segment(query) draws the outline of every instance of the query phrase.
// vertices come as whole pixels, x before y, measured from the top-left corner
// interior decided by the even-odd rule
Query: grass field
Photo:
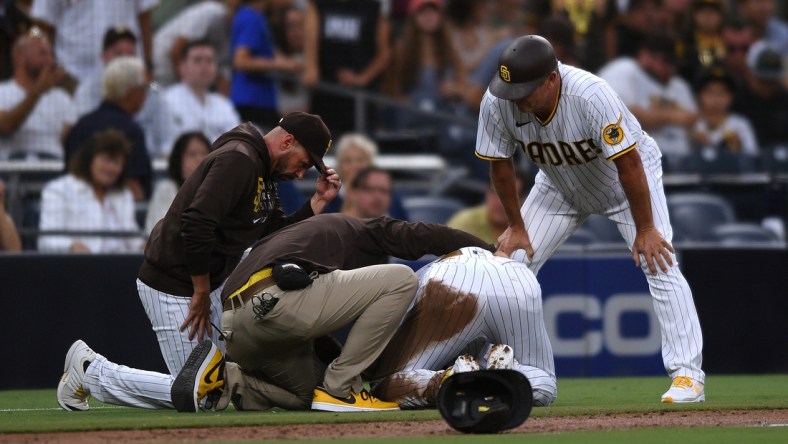
[[[29,432],[34,433],[76,431],[244,426],[264,426],[302,424],[333,424],[346,422],[425,421],[441,419],[436,410],[373,413],[341,414],[310,412],[270,412],[260,413],[229,411],[219,413],[179,414],[173,411],[155,411],[107,406],[92,399],[90,412],[67,412],[60,410],[55,399],[55,390],[0,391],[0,433]],[[552,407],[533,409],[532,418],[570,417],[581,415],[595,415],[683,411],[766,410],[773,409],[788,410],[788,375],[759,375],[755,376],[710,376],[706,381],[707,403],[680,406],[659,404],[659,397],[670,381],[665,377],[633,378],[559,379],[559,400]],[[776,427],[746,427],[644,428],[627,430],[585,431],[568,433],[528,434],[528,442],[563,443],[605,443],[632,442],[643,443],[676,441],[705,443],[736,442],[773,442],[788,443],[788,426]],[[490,437],[448,435],[406,439],[412,444],[424,442],[489,442]],[[496,443],[523,442],[524,434],[507,434],[494,437]],[[404,440],[380,438],[375,443],[400,442]]]

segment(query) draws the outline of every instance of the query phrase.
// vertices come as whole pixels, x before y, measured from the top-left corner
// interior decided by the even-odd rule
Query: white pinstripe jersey
[[[589,72],[559,63],[560,91],[556,107],[546,121],[541,121],[532,113],[520,112],[514,102],[497,98],[487,91],[482,101],[476,143],[476,156],[488,160],[511,158],[519,146],[540,169],[536,182],[547,181],[564,194],[575,207],[592,213],[626,207],[626,197],[618,179],[618,173],[613,159],[633,149],[637,149],[645,163],[659,159],[661,155],[654,140],[642,130],[640,124],[606,82]]]

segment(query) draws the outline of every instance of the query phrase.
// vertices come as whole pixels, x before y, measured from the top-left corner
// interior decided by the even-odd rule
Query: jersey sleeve
[[[587,103],[587,114],[588,122],[593,131],[593,142],[603,151],[605,159],[612,160],[637,147],[637,143],[640,139],[643,133],[639,123],[620,98],[607,83],[602,82],[595,93],[591,95]]]
[[[505,126],[503,119],[505,117],[512,119],[511,112],[506,113],[501,101],[493,96],[488,90],[485,94],[481,102],[477,133],[476,148],[476,156],[486,160],[503,159],[512,157],[517,146],[516,142]]]

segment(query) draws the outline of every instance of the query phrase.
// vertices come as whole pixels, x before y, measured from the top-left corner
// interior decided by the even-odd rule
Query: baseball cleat
[[[171,399],[177,411],[182,412],[197,412],[200,408],[200,402],[210,394],[214,395],[223,392],[225,384],[224,374],[225,360],[220,350],[209,340],[205,340],[196,346],[185,363],[183,368],[174,381],[171,390]]]
[[[505,344],[498,344],[491,347],[487,360],[487,370],[504,369],[512,370],[515,361],[512,348]]]
[[[705,397],[704,384],[695,381],[689,377],[683,376],[675,377],[670,388],[666,393],[662,395],[661,402],[664,403],[684,403],[705,402]]]
[[[312,410],[339,412],[383,411],[396,411],[400,410],[398,404],[394,402],[388,402],[377,399],[364,389],[358,394],[351,390],[349,394],[346,398],[339,398],[329,394],[323,387],[317,386],[314,391],[313,401],[311,405]]]
[[[453,365],[446,370],[441,380],[441,384],[452,375],[454,374],[467,372],[480,370],[480,365],[472,356],[468,354],[464,354],[459,356],[455,361]]]
[[[459,356],[455,361],[450,370],[452,374],[461,373],[472,371],[476,371],[480,369],[480,365],[472,356],[468,354],[464,354]]]
[[[57,399],[59,404],[64,410],[75,411],[84,411],[89,410],[88,398],[90,394],[84,389],[83,384],[86,370],[92,361],[96,359],[96,354],[83,340],[77,340],[72,344],[67,353],[64,365],[64,373],[58,385],[57,394]]]

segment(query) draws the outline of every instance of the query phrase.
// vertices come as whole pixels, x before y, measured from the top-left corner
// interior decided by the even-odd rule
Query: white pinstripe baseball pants
[[[188,314],[191,298],[176,296],[158,291],[137,280],[137,287],[141,302],[151,322],[152,327],[157,336],[161,351],[170,374],[166,374],[136,369],[114,363],[99,354],[94,362],[87,368],[84,385],[92,396],[102,402],[118,405],[151,409],[174,408],[170,398],[171,385],[191,352],[198,343],[196,339],[189,341],[188,330],[180,333],[179,329]],[[220,297],[222,286],[210,293],[211,303],[211,321],[215,326],[220,326],[222,310]],[[211,339],[224,353],[225,342],[219,340],[219,330],[213,327]]]
[[[670,377],[687,376],[704,384],[706,374],[701,370],[702,360],[702,334],[690,287],[680,271],[676,256],[672,254],[673,266],[665,273],[658,269],[657,274],[652,274],[641,254],[642,269],[647,280],[661,331],[663,364]],[[570,235],[587,220],[591,213],[580,210],[575,206],[546,179],[536,183],[520,210],[535,253],[533,260],[529,262],[523,249],[512,253],[512,259],[527,263],[532,272],[537,273],[545,262]],[[657,160],[652,162],[643,161],[650,192],[654,224],[667,241],[671,243],[673,233],[669,218],[662,180],[662,169]],[[636,234],[636,227],[630,210],[627,206],[623,211],[608,213],[600,212],[615,223],[631,251]]]
[[[406,321],[400,329],[410,332],[411,338],[395,336],[381,361],[384,367],[388,361],[386,353],[398,354],[399,341],[415,341],[423,345],[415,347],[420,350],[410,357],[402,369],[386,378],[391,382],[391,393],[378,393],[384,400],[396,400],[406,407],[425,407],[432,401],[424,395],[437,373],[443,374],[442,370],[478,338],[483,338],[488,344],[480,355],[482,368],[486,367],[485,361],[490,345],[502,343],[511,346],[518,364],[513,368],[524,374],[532,385],[535,405],[549,405],[557,398],[557,390],[552,349],[544,325],[540,287],[533,273],[519,262],[494,256],[488,251],[476,248],[462,248],[462,255],[439,260],[420,270],[420,287],[410,315],[423,298],[435,297],[427,284],[433,279],[453,289],[464,297],[476,298],[475,313],[469,316],[470,321],[450,337],[442,340],[453,324],[460,322],[459,307],[453,306],[425,308]],[[428,329],[409,330],[408,323],[421,316],[427,317]],[[391,374],[391,369],[377,368],[377,374]],[[439,326],[448,326],[445,330]]]

